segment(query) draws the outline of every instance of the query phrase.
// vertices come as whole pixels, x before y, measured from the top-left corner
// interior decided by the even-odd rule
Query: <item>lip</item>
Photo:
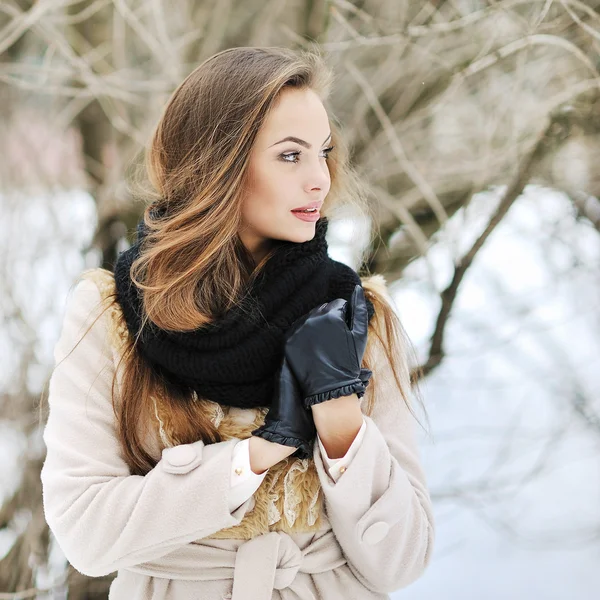
[[[318,221],[321,216],[319,212],[320,211],[316,211],[318,212],[312,213],[292,212],[293,215],[299,219],[305,221],[310,222],[314,222]]]
[[[303,206],[292,209],[292,211],[303,210],[314,208],[316,208],[318,212],[323,203],[320,201],[315,201]]]

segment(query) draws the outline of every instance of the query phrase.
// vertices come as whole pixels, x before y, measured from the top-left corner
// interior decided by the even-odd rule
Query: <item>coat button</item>
[[[165,452],[165,459],[173,466],[178,467],[187,465],[193,461],[197,457],[196,450],[190,445],[180,445],[167,449]]]
[[[383,521],[379,521],[367,528],[363,534],[362,539],[366,544],[372,545],[376,544],[385,538],[389,531],[389,525]]]

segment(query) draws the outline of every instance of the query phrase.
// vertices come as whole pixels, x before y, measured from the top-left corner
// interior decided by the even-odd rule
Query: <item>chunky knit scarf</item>
[[[286,241],[277,247],[276,253],[268,260],[263,272],[256,277],[240,302],[218,319],[193,331],[181,332],[166,332],[148,320],[138,341],[138,348],[145,360],[169,381],[194,391],[199,396],[224,405],[246,408],[269,407],[283,353],[284,334],[292,323],[315,307],[338,298],[349,300],[356,284],[361,284],[360,277],[352,268],[329,257],[326,237],[328,218],[323,216],[317,223],[313,239],[300,243]],[[139,255],[140,244],[147,231],[142,217],[137,226],[137,242],[117,257],[114,275],[118,300],[130,333],[135,336],[140,331],[142,310],[141,293],[130,279],[131,263]],[[374,314],[373,304],[367,299],[369,322]]]

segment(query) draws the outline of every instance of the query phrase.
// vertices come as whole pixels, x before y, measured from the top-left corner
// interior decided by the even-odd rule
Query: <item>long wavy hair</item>
[[[136,182],[137,192],[147,205],[142,215],[149,232],[131,269],[131,280],[143,293],[144,318],[169,331],[191,331],[219,317],[237,303],[279,246],[275,239],[270,251],[257,265],[240,240],[241,214],[250,154],[259,130],[285,88],[312,89],[326,106],[334,76],[318,52],[269,47],[237,47],[218,52],[194,69],[175,90],[166,105],[146,149],[144,179]],[[134,474],[145,474],[157,464],[144,445],[144,424],[157,419],[150,398],[159,398],[172,436],[178,443],[191,443],[201,438],[206,444],[222,441],[218,431],[199,402],[191,400],[192,391],[166,382],[142,359],[132,335],[122,350],[111,393],[119,438],[125,460]],[[327,159],[332,184],[320,212],[330,218],[338,208],[351,205],[357,215],[369,216],[368,191],[350,165],[349,152],[334,116],[329,111],[333,150]],[[412,412],[409,396],[418,378],[411,380],[408,368],[409,340],[391,304],[382,296],[370,293],[381,327],[376,340],[384,349],[402,397]],[[376,401],[378,376],[373,372],[371,401]],[[370,343],[362,363],[369,368],[373,350]],[[164,215],[157,217],[154,208],[165,208]],[[115,385],[120,368],[118,400]],[[117,302],[113,293],[109,303]]]

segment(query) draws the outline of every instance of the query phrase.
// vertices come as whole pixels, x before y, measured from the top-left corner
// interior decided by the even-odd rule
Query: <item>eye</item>
[[[293,151],[295,152],[283,153],[279,157],[281,161],[290,163],[295,164],[299,161],[298,157],[303,153],[300,151]],[[324,156],[322,157],[327,160],[331,151],[336,147],[331,145],[330,147],[323,149]],[[291,158],[293,160],[288,160]]]

